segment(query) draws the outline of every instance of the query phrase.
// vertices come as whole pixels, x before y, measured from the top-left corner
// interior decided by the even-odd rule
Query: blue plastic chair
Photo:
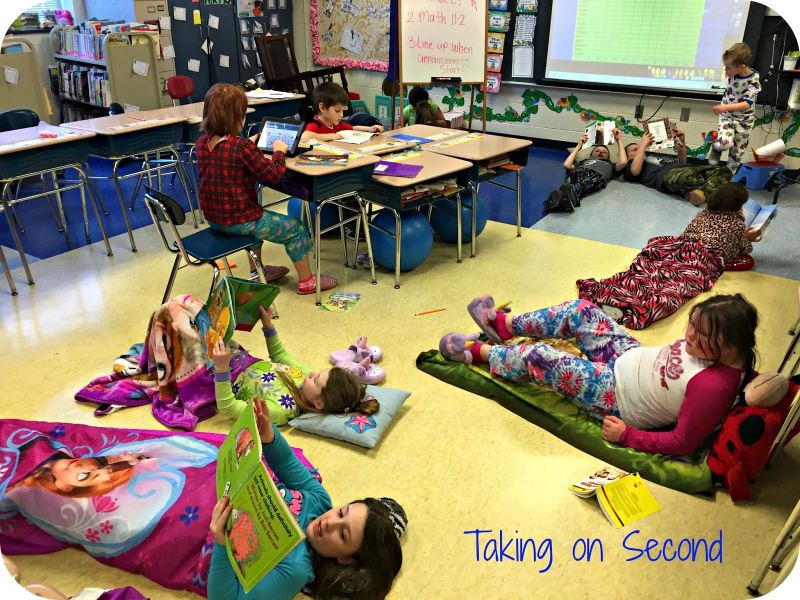
[[[178,231],[177,226],[184,224],[186,220],[185,212],[178,202],[164,193],[145,185],[145,200],[149,211],[166,250],[176,256],[161,304],[168,300],[178,271],[183,260],[186,266],[199,267],[208,265],[213,268],[213,276],[209,294],[210,298],[219,280],[220,271],[216,261],[222,260],[228,275],[232,275],[227,257],[239,251],[247,251],[254,262],[261,282],[266,282],[261,261],[253,248],[261,245],[262,241],[250,235],[229,235],[208,228],[184,237]],[[169,232],[169,236],[165,231],[165,225]]]

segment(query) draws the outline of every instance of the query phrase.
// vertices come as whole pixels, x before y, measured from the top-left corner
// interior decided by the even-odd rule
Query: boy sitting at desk
[[[339,139],[343,137],[339,132],[343,130],[353,130],[379,133],[383,131],[382,125],[360,126],[353,126],[343,120],[343,114],[348,104],[349,98],[347,93],[342,86],[333,82],[324,82],[315,87],[313,94],[313,103],[317,113],[314,117],[312,122],[308,124],[301,137],[301,143],[311,140],[326,141]]]

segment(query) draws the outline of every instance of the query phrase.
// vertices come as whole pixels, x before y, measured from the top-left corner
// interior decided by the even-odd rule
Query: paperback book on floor
[[[656,512],[660,510],[660,506],[637,473],[631,474],[612,467],[606,467],[569,486],[569,490],[580,497],[585,498],[596,496],[601,509],[610,522],[617,528],[621,528]]]

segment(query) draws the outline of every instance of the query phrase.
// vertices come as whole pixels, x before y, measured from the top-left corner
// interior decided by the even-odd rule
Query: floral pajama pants
[[[261,217],[256,220],[234,225],[220,225],[209,222],[211,228],[224,233],[239,235],[251,235],[261,240],[283,244],[288,255],[292,262],[297,262],[310,253],[313,247],[310,237],[304,225],[298,220],[288,216],[270,211],[264,210]]]
[[[566,396],[591,416],[599,420],[608,415],[620,416],[616,404],[614,366],[615,360],[626,351],[641,344],[627,333],[597,306],[585,300],[572,300],[559,305],[515,316],[512,321],[513,334],[525,337],[575,339],[586,359],[580,358],[541,342],[514,346],[494,345],[490,350],[488,359],[492,374],[514,382],[532,381]]]
[[[751,115],[743,117],[735,118],[729,113],[724,113],[719,116],[719,123],[717,143],[722,149],[729,148],[729,155],[727,165],[734,174],[739,166],[743,155],[747,148],[751,131],[755,120],[755,116]]]

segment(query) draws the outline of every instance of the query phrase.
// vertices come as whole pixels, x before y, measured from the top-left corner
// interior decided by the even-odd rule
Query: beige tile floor
[[[335,503],[367,495],[392,495],[404,504],[411,521],[404,544],[405,564],[390,597],[395,599],[522,598],[588,598],[604,590],[614,598],[743,598],[747,582],[800,495],[800,442],[793,443],[754,487],[756,501],[734,505],[723,491],[713,499],[688,495],[650,484],[663,510],[622,531],[612,529],[594,501],[573,497],[566,485],[601,465],[598,461],[492,402],[437,381],[414,367],[417,352],[435,347],[443,332],[474,329],[464,307],[476,293],[491,291],[498,300],[512,300],[515,311],[549,305],[575,296],[574,279],[584,276],[604,277],[628,266],[635,250],[532,230],[516,239],[513,227],[490,222],[479,240],[479,256],[456,265],[453,246],[438,245],[419,269],[402,276],[402,289],[394,290],[389,272],[379,272],[379,285],[370,285],[367,271],[341,267],[338,240],[323,241],[323,269],[340,278],[342,288],[364,294],[355,311],[343,315],[317,310],[312,298],[294,295],[292,278],[279,298],[281,337],[293,355],[310,365],[326,365],[328,351],[349,345],[359,334],[384,347],[388,384],[413,392],[379,448],[368,450],[289,430],[285,436],[319,467]],[[3,375],[2,416],[125,427],[160,428],[146,407],[124,410],[97,421],[89,408],[72,401],[74,392],[93,377],[109,372],[112,359],[131,343],[143,339],[150,313],[160,300],[171,263],[152,228],[136,231],[139,254],[132,254],[123,235],[112,240],[115,256],[108,259],[97,244],[33,264],[37,285],[28,289],[15,271],[21,295],[13,299],[0,289],[0,371]],[[762,368],[775,369],[788,342],[787,329],[797,314],[797,282],[756,273],[726,273],[715,286],[714,292],[742,292],[760,308],[762,320],[758,336]],[[190,598],[194,595],[163,589],[143,578],[100,565],[83,552],[68,549],[53,556],[16,557],[24,582],[47,582],[72,595],[84,586],[113,587],[130,584],[154,599]],[[723,531],[723,564],[627,561],[621,538],[635,528],[641,530],[638,538],[716,537]],[[539,544],[552,539],[552,565],[543,554],[537,563],[476,563],[473,537],[462,532],[478,528],[533,538]],[[638,335],[645,344],[670,343],[683,333],[688,306]],[[605,550],[604,561],[576,562],[571,557],[572,542],[579,538],[600,538]],[[180,272],[174,292],[206,293],[211,274],[203,268]],[[230,423],[220,416],[201,423],[203,431],[225,431]],[[240,340],[257,351],[264,343],[257,332],[240,336]],[[271,262],[289,264],[280,248],[267,252]],[[416,318],[414,312],[442,306],[448,310]]]

